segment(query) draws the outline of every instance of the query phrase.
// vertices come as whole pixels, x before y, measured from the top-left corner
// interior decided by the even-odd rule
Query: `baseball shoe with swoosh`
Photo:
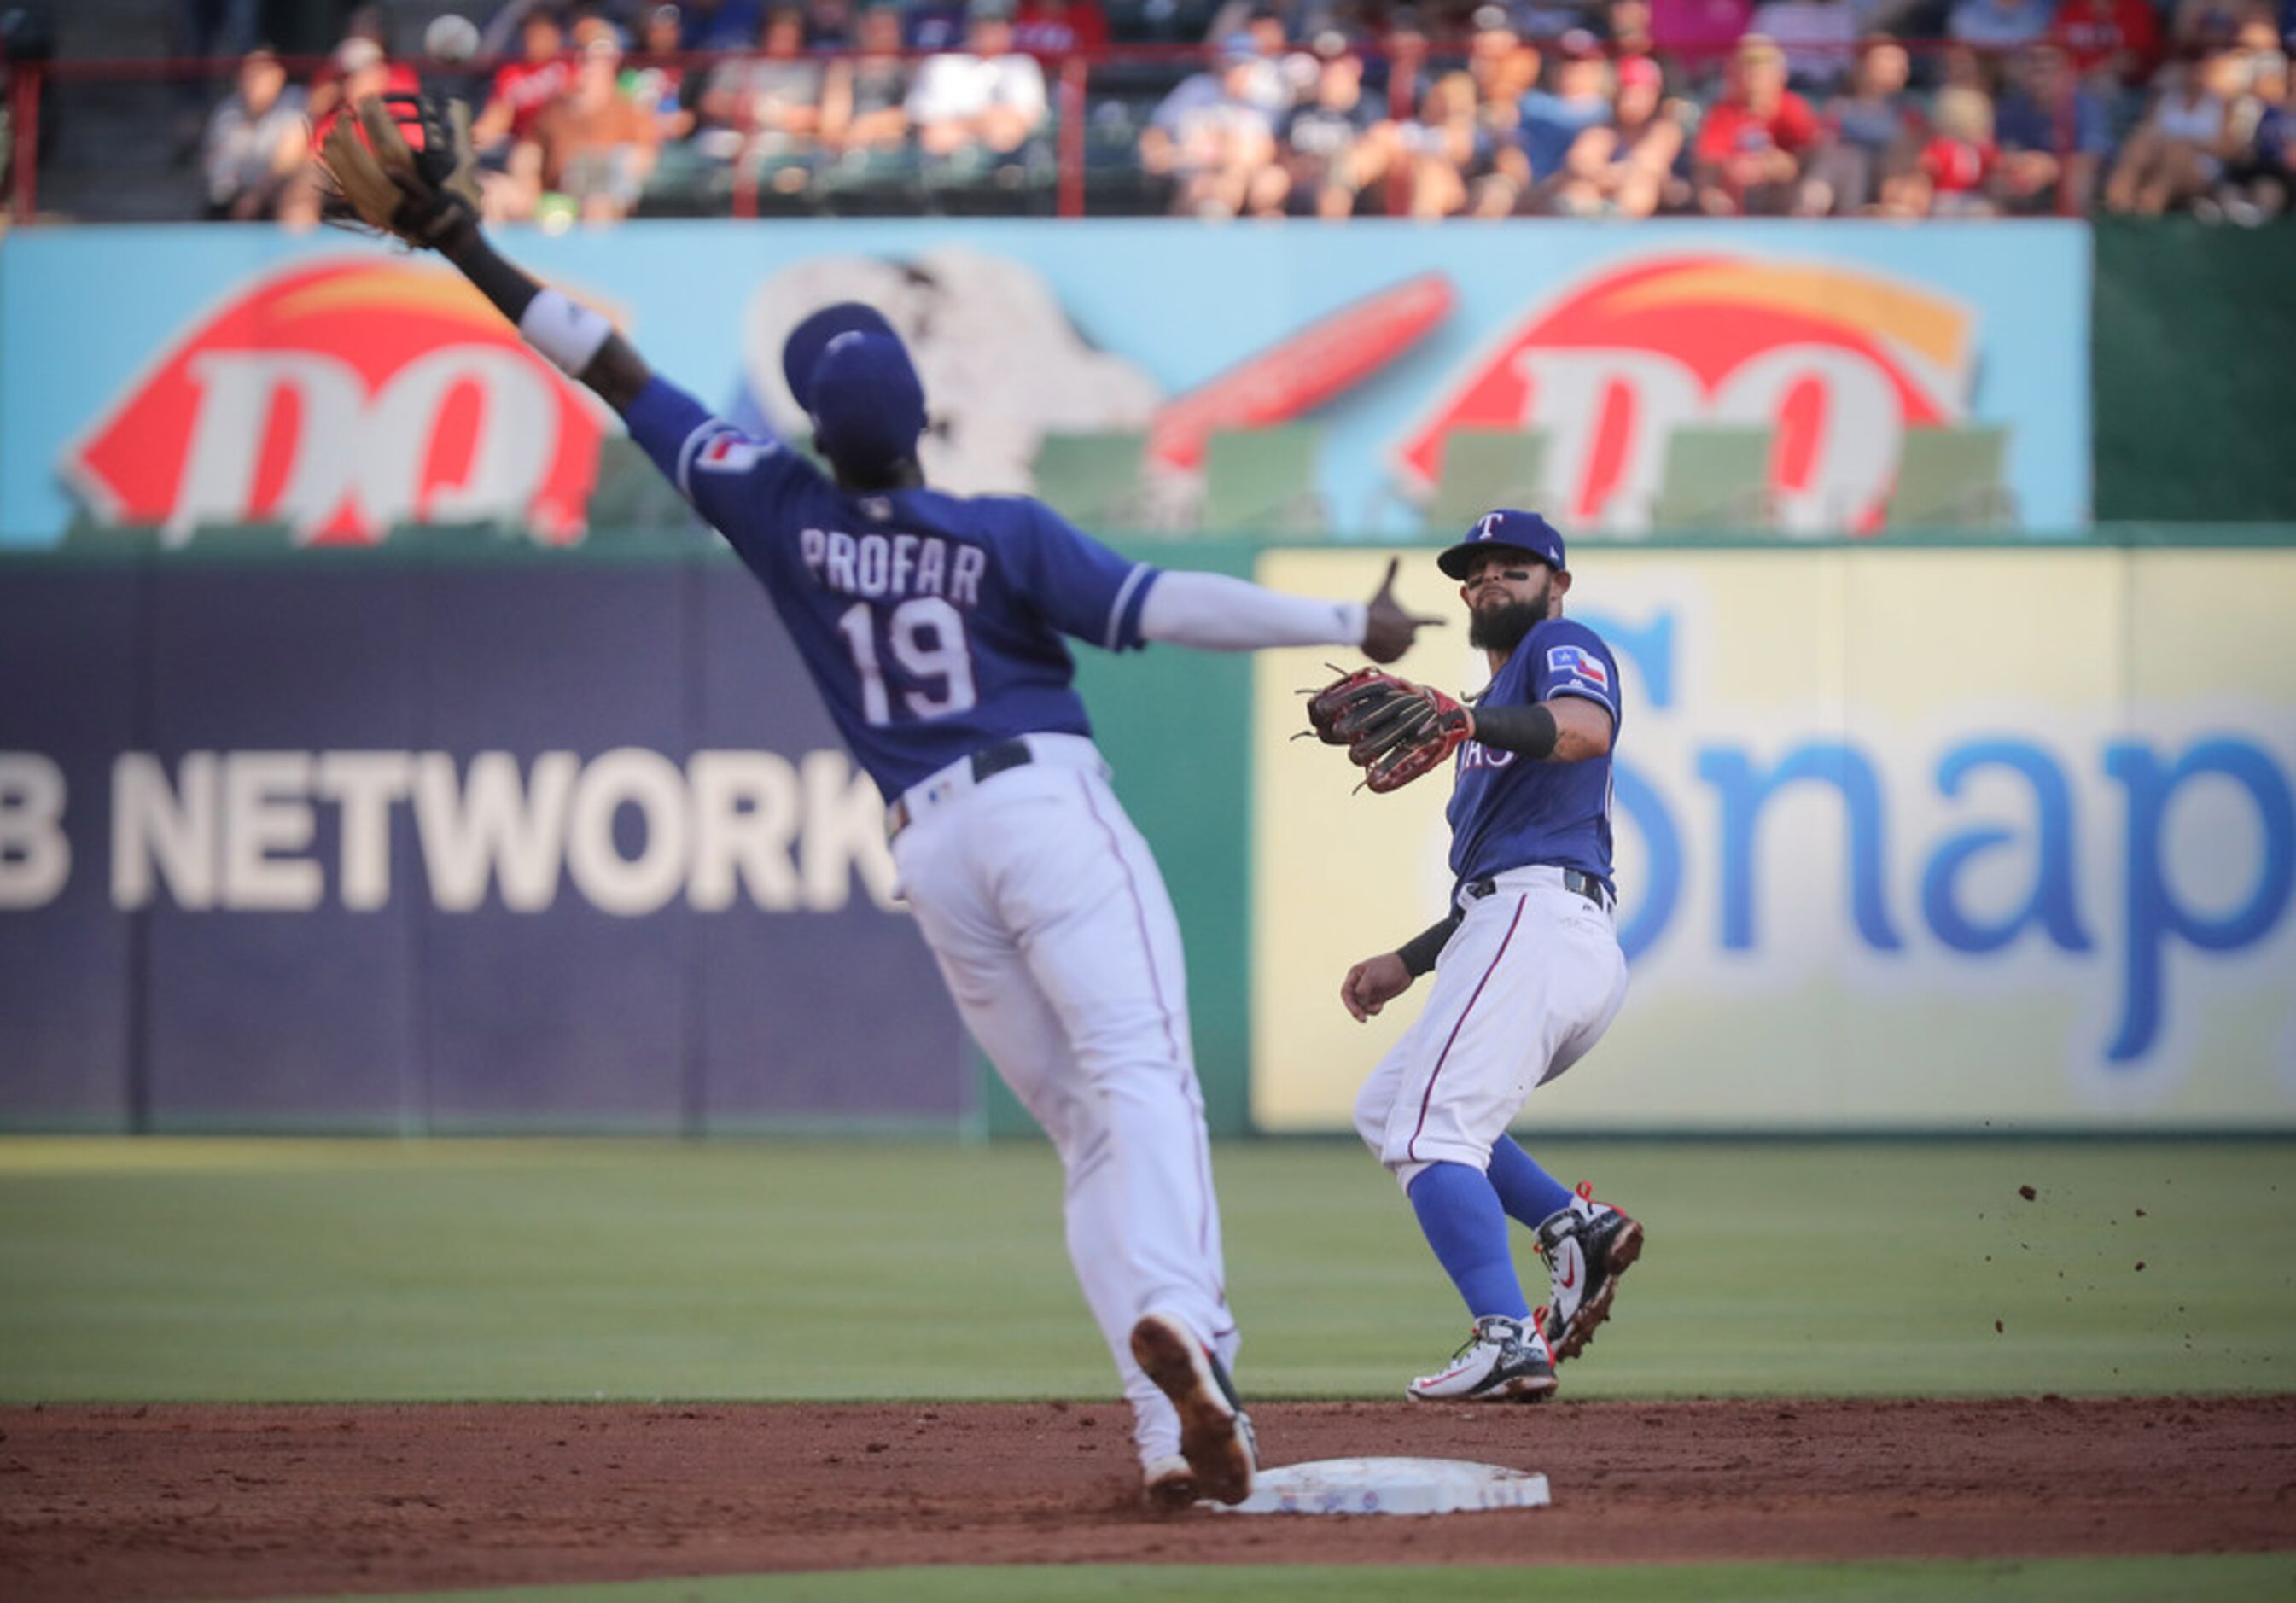
[[[1408,1393],[1414,1400],[1428,1402],[1544,1402],[1557,1387],[1554,1366],[1537,1316],[1523,1320],[1493,1314],[1476,1319],[1470,1339],[1456,1351],[1449,1366],[1437,1374],[1416,1378],[1409,1384]]]
[[[1538,1226],[1538,1242],[1550,1271],[1551,1301],[1541,1319],[1542,1329],[1556,1362],[1578,1355],[1591,1341],[1595,1329],[1608,1318],[1620,1278],[1639,1256],[1644,1245],[1644,1227],[1611,1205],[1592,1200],[1590,1186],[1582,1184],[1570,1203]]]
[[[1194,1495],[1233,1505],[1250,1497],[1257,1467],[1255,1436],[1223,1366],[1184,1321],[1169,1314],[1149,1313],[1136,1321],[1129,1337],[1134,1356],[1144,1372],[1175,1405],[1181,1421],[1181,1454],[1194,1477]]]

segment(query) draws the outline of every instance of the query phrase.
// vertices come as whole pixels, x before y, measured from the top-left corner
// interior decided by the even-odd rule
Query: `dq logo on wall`
[[[1751,424],[1773,429],[1769,477],[1779,523],[1792,530],[1875,529],[1894,483],[1905,430],[1960,422],[1974,376],[1975,314],[1947,296],[1854,267],[1761,262],[1702,254],[1643,258],[1541,301],[1472,357],[1439,388],[1434,403],[1397,446],[1397,465],[1406,480],[1424,489],[1438,479],[1446,438],[1456,427],[1542,431],[1546,436],[1546,497],[1569,524],[1630,530],[1648,527],[1663,477],[1668,437],[1684,424]]]
[[[197,325],[120,391],[93,427],[66,448],[60,468],[95,518],[111,524],[158,524],[177,540],[202,524],[283,521],[306,542],[372,542],[406,521],[522,522],[547,538],[569,539],[582,530],[603,427],[594,401],[533,354],[476,291],[453,275],[396,262],[362,259],[284,270],[261,278]]]

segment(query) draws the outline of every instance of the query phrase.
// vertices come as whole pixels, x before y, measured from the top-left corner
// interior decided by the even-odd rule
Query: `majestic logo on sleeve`
[[[1460,366],[1396,448],[1398,469],[1407,482],[1430,487],[1439,478],[1446,440],[1456,427],[1538,431],[1546,434],[1545,508],[1568,525],[1647,528],[1664,479],[1668,438],[1683,424],[1756,424],[1773,430],[1767,481],[1778,522],[1791,529],[1876,528],[1894,481],[1906,428],[1958,423],[1964,417],[1975,369],[1975,313],[1957,301],[1862,268],[1708,255],[1644,256],[1537,305]]]
[[[401,521],[523,522],[548,539],[571,538],[582,530],[604,423],[594,401],[524,347],[513,330],[461,278],[439,269],[362,259],[291,268],[261,279],[198,325],[128,384],[93,428],[65,449],[60,469],[95,517],[111,524],[157,523],[179,538],[203,523],[286,522],[308,542],[357,543],[379,539]]]

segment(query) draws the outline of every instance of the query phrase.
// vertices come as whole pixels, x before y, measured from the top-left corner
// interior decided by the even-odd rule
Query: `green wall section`
[[[2243,229],[2176,220],[2095,224],[2093,339],[2095,515],[2100,520],[2249,521],[2296,518],[2296,394],[2290,386],[2296,356],[2296,226]]]

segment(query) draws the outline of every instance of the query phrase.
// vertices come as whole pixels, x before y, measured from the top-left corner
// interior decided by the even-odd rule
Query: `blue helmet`
[[[830,306],[808,316],[787,337],[783,354],[783,374],[792,396],[814,420],[817,448],[836,464],[866,472],[882,471],[912,456],[927,423],[922,384],[906,349],[888,320],[873,308],[856,301]]]
[[[1544,516],[1533,512],[1502,508],[1494,510],[1477,521],[1461,541],[1442,552],[1436,560],[1443,573],[1455,580],[1464,580],[1475,559],[1488,550],[1508,547],[1526,553],[1558,571],[1566,569],[1564,538]]]

